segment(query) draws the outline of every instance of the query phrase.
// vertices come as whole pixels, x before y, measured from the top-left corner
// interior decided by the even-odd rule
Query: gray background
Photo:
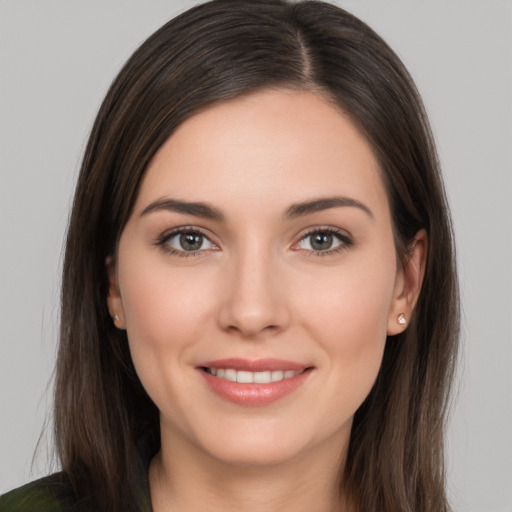
[[[0,449],[0,493],[47,472],[49,451],[52,437],[42,437],[39,458],[31,459],[52,399],[47,390],[55,356],[61,250],[72,191],[85,141],[98,105],[120,65],[146,36],[168,19],[194,3],[186,0],[0,0]],[[512,58],[512,1],[484,0],[350,0],[338,2],[374,27],[401,56],[416,80],[431,117],[453,211],[458,244],[464,312],[464,353],[458,380],[459,392],[448,435],[448,473],[450,493],[455,510],[473,512],[512,512],[512,435],[511,230]]]

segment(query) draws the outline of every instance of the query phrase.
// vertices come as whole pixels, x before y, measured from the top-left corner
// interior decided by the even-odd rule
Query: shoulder
[[[68,480],[64,473],[56,473],[46,477],[32,482],[0,496],[0,512],[72,512],[75,508],[72,490]]]

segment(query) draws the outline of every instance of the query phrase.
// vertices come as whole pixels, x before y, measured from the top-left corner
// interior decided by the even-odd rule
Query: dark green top
[[[80,507],[78,502],[73,492],[68,479],[64,473],[60,472],[32,482],[0,496],[0,512],[98,512],[98,508]],[[141,487],[143,495],[139,496],[139,505],[137,512],[151,512],[149,489],[147,481],[143,481]]]
[[[94,505],[85,503],[77,499],[68,478],[64,472],[59,472],[32,482],[0,496],[0,512],[107,512]],[[148,429],[139,436],[136,444],[137,448],[137,458],[134,465],[137,483],[135,491],[136,501],[130,511],[137,512],[152,512],[150,497],[148,477],[150,463],[157,450],[151,430]]]
[[[63,473],[56,473],[50,476],[40,479],[13,490],[4,495],[0,496],[0,512],[72,512],[76,507],[76,503],[68,481]]]

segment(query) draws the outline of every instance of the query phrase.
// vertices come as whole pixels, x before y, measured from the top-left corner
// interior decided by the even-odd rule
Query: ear
[[[119,329],[125,329],[125,320],[121,297],[117,281],[116,266],[112,257],[108,256],[105,262],[109,281],[109,290],[107,298],[107,304],[109,312],[115,326]]]
[[[395,335],[405,330],[409,319],[410,319],[420,293],[425,271],[425,266],[428,247],[427,233],[422,229],[416,235],[409,247],[408,253],[401,269],[397,274],[394,291],[394,295],[388,318],[388,335]]]

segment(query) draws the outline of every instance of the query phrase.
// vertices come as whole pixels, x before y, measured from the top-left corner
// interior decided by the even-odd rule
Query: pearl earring
[[[397,321],[398,321],[399,324],[404,326],[405,325],[407,324],[407,321],[404,314],[402,312],[398,317]]]

